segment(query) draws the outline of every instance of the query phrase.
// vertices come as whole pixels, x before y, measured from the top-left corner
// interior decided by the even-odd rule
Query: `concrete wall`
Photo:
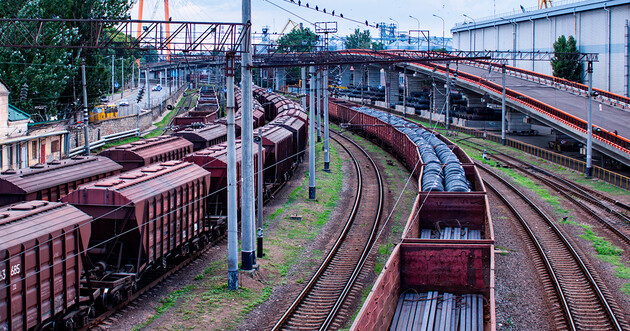
[[[159,118],[163,113],[167,112],[166,105],[171,104],[175,105],[177,101],[182,95],[186,88],[184,85],[169,98],[164,101],[163,104],[156,106],[149,112],[144,112],[139,116],[133,115],[105,120],[95,124],[90,124],[89,129],[89,139],[91,142],[99,140],[104,136],[135,129],[138,124],[142,131],[149,129],[155,120]],[[70,130],[69,138],[70,149],[84,145],[84,132],[83,128],[77,127]]]
[[[628,85],[629,73],[627,47],[627,21],[630,17],[630,0],[618,0],[608,1],[594,0],[523,13],[503,16],[485,20],[477,20],[476,24],[459,24],[452,29],[454,47],[463,50],[499,50],[534,51],[553,52],[553,43],[560,35],[575,36],[580,52],[599,53],[599,62],[594,63],[594,87],[610,91],[614,93],[630,96]],[[517,67],[551,75],[552,73],[550,62],[515,61]],[[513,45],[516,40],[516,49]]]

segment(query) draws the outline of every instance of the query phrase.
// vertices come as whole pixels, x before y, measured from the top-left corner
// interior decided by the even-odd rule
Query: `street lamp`
[[[508,19],[503,17],[499,17],[500,19],[508,21],[509,23],[513,25],[513,33],[512,31],[513,39],[513,48],[512,65],[516,67],[516,52],[517,48],[516,33],[518,28],[518,24],[517,24],[515,19]]]
[[[476,30],[476,25],[476,20],[469,16],[465,14],[463,14],[463,16],[468,18],[472,20],[474,23],[473,30]],[[476,31],[475,32],[473,44],[473,49],[471,50],[475,51],[476,49]]]
[[[411,15],[409,15],[409,17],[416,20],[417,21],[418,29],[418,50],[420,50],[420,24],[419,19]]]
[[[442,43],[442,47],[445,51],[444,37],[445,39],[445,22],[443,18],[442,17],[435,14],[433,14],[433,16],[438,18],[442,20],[443,24]]]

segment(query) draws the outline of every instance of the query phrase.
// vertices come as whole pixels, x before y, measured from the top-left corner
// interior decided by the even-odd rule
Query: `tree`
[[[371,46],[373,51],[383,50],[385,49],[384,44],[379,42],[372,42]]]
[[[346,49],[365,49],[380,50],[384,49],[383,43],[372,42],[372,38],[368,29],[361,32],[359,29],[355,29],[354,33],[347,36],[344,45]]]
[[[302,52],[310,52],[314,51],[319,40],[319,36],[313,32],[308,28],[299,27],[294,29],[279,39],[277,43],[278,45],[277,52],[281,53]],[[286,74],[287,84],[297,84],[301,78],[301,69],[297,67],[287,68]]]
[[[58,49],[22,49],[2,48],[0,52],[0,77],[6,84],[10,92],[10,102],[35,116],[35,120],[45,120],[51,115],[64,108],[64,104],[73,104],[81,95],[81,58],[85,58],[88,86],[88,95],[92,101],[97,99],[103,91],[107,91],[111,80],[111,64],[107,65],[104,61],[106,54],[76,50]],[[0,17],[33,18],[47,18],[54,17],[78,19],[96,17],[108,19],[117,19],[124,18],[132,3],[128,0],[0,0]],[[70,43],[78,46],[89,37],[89,26],[78,23],[64,23],[45,24],[38,39],[39,43],[52,45]],[[25,82],[28,86],[27,99],[20,101],[20,91]],[[129,54],[127,50],[115,55],[119,58]]]
[[[577,82],[581,82],[581,76],[583,69],[583,65],[579,60],[579,51],[577,50],[576,41],[573,36],[569,36],[568,41],[564,35],[561,35],[553,45],[554,49],[554,57],[551,62],[554,76]]]
[[[319,36],[317,35],[308,28],[296,28],[291,31],[287,34],[280,38],[277,43],[278,45],[277,52],[281,53],[298,52],[309,52],[314,51],[318,41],[319,41]]]

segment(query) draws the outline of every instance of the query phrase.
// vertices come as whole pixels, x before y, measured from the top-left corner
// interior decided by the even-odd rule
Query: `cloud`
[[[303,5],[308,2],[313,8],[315,4],[320,8],[320,13],[280,0],[268,0],[273,3],[312,22],[338,21],[339,35],[344,36],[353,32],[354,28],[369,29],[364,25],[340,19],[321,12],[324,7],[329,14],[334,9],[336,14],[343,13],[345,17],[372,23],[384,22],[389,24],[394,23],[390,17],[398,22],[400,31],[417,30],[417,21],[408,16],[411,15],[419,19],[421,29],[429,29],[431,34],[441,36],[442,32],[442,21],[432,15],[439,15],[444,18],[446,35],[450,37],[450,30],[456,23],[468,20],[461,15],[465,13],[475,19],[492,16],[495,6],[497,15],[514,11],[521,4],[526,7],[536,6],[536,1],[530,0],[531,4],[523,0],[453,0],[431,1],[405,0],[301,0]],[[170,16],[175,20],[214,22],[241,22],[241,2],[237,0],[228,1],[222,0],[171,0]],[[279,32],[290,19],[298,23],[302,22],[310,27],[309,23],[263,0],[251,0],[253,31],[260,32],[263,26],[270,26],[272,31]],[[144,19],[163,19],[163,0],[145,0]],[[132,10],[132,17],[137,18],[137,3]],[[378,30],[370,28],[372,35],[377,36]],[[147,17],[154,11],[157,17]]]

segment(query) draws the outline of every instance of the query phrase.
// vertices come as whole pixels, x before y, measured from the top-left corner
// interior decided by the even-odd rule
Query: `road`
[[[136,115],[139,109],[149,109],[147,102],[148,98],[146,89],[142,100],[138,104],[137,101],[138,90],[136,87],[133,91],[129,89],[123,90],[122,97],[120,92],[116,93],[112,96],[109,96],[109,100],[108,103],[112,103],[119,104],[121,99],[126,99],[129,103],[129,106],[119,106],[118,116]],[[151,103],[152,107],[158,105],[165,99],[169,97],[169,85],[163,85],[162,91],[150,91]],[[154,83],[149,86],[154,87]],[[175,87],[173,87],[173,92],[175,92]]]
[[[565,91],[561,89],[515,77],[506,74],[506,88],[526,95],[581,119],[587,122],[588,112],[588,98]],[[617,131],[619,135],[626,137],[630,137],[630,112],[593,100],[593,124],[603,128],[611,132]],[[461,64],[459,64],[459,70],[478,76],[501,85],[501,74],[496,72],[489,75],[488,70]]]

